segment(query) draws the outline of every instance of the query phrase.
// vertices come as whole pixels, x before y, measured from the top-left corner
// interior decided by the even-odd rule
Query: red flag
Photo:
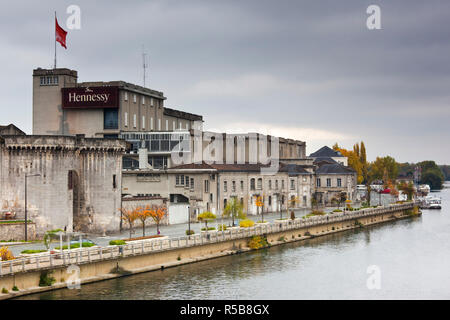
[[[55,16],[55,33],[56,41],[60,43],[63,48],[67,49],[66,44],[66,38],[67,32],[59,26],[59,25],[57,20]]]

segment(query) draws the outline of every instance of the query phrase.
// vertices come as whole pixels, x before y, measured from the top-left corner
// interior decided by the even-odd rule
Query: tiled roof
[[[329,164],[334,164],[339,163],[333,159],[329,157],[316,157],[313,163],[320,166],[322,164],[328,163]]]
[[[319,166],[316,171],[317,174],[354,174],[355,172],[352,168],[344,166],[338,163],[334,164],[333,164],[326,163]]]
[[[316,158],[321,157],[343,157],[341,153],[332,149],[327,146],[325,146],[315,152],[310,154],[310,157]]]
[[[281,163],[280,166],[280,172],[287,172],[288,174],[288,175],[292,176],[304,174],[310,174],[303,166],[296,164],[287,164]]]

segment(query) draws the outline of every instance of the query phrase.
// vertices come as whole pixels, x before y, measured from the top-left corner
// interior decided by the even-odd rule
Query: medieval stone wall
[[[17,218],[24,218],[25,204],[25,175],[29,176],[27,180],[27,198],[28,218],[36,222],[36,230],[39,234],[51,229],[59,228],[71,231],[96,232],[114,231],[119,229],[120,213],[122,154],[125,150],[125,142],[117,140],[101,139],[90,139],[62,136],[11,136],[0,139],[0,210],[7,211],[14,211]],[[30,176],[36,174],[40,176]]]

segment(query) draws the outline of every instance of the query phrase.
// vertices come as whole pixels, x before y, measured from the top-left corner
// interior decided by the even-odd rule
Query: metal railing
[[[0,261],[0,276],[19,272],[23,272],[40,269],[45,269],[74,264],[82,264],[128,256],[149,254],[163,251],[202,245],[240,239],[248,238],[254,236],[271,234],[289,230],[299,229],[355,219],[360,218],[379,215],[402,210],[412,209],[416,203],[413,202],[399,204],[394,204],[387,207],[373,208],[363,209],[355,211],[346,211],[323,216],[314,216],[306,219],[298,218],[294,220],[280,220],[270,223],[260,224],[247,228],[230,228],[224,231],[210,231],[195,235],[169,238],[158,240],[157,238],[137,241],[133,243],[117,246],[82,248],[68,250],[64,250],[53,253],[46,253],[20,257],[13,260],[5,261]]]

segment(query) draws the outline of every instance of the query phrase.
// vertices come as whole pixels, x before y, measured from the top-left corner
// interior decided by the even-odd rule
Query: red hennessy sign
[[[119,108],[119,91],[118,87],[75,87],[73,88],[62,88],[62,107],[65,108]]]

